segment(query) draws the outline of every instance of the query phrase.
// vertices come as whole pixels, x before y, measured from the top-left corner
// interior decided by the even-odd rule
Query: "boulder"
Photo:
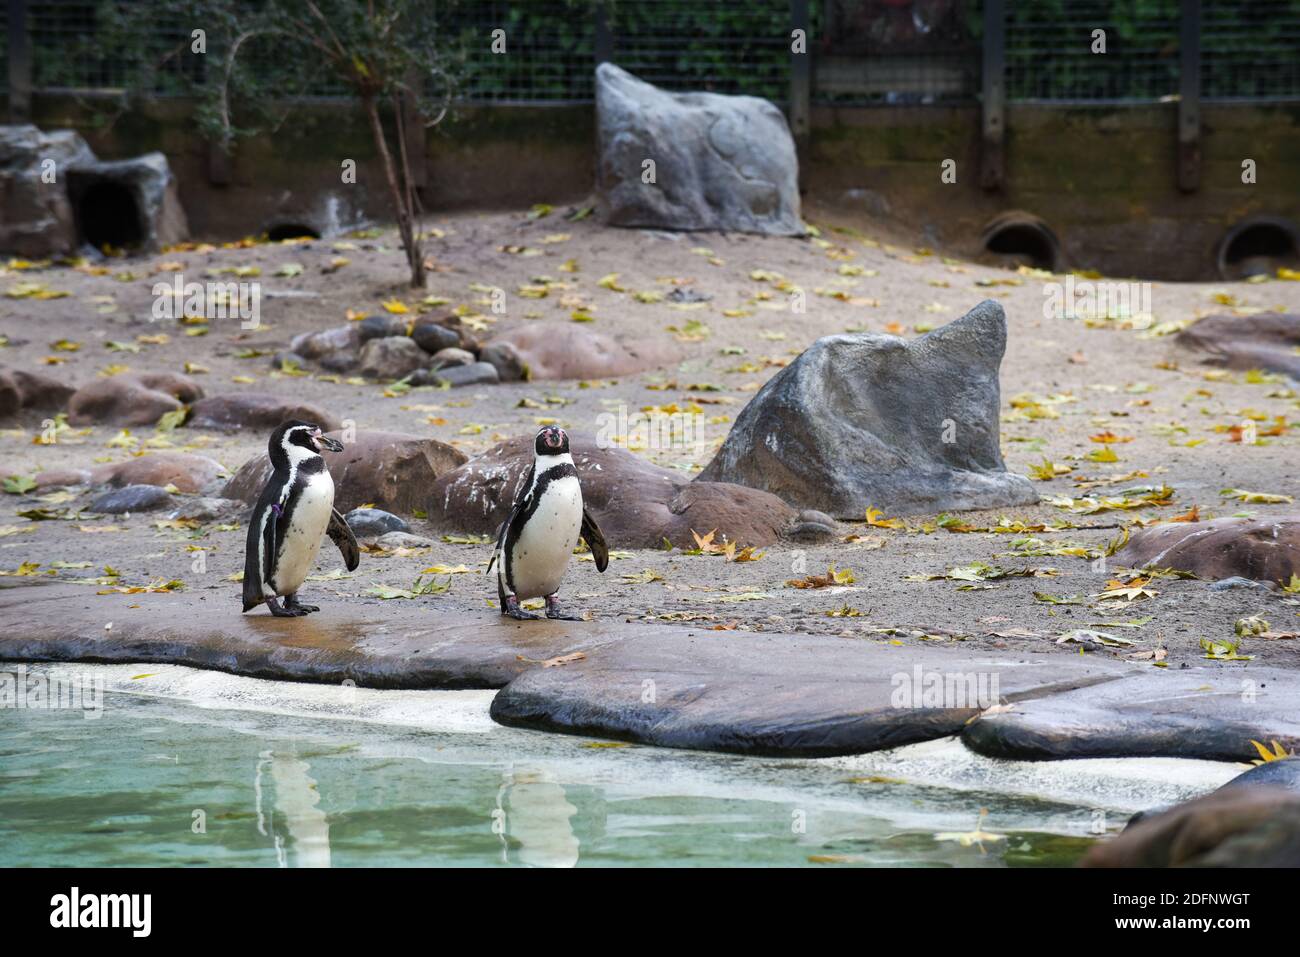
[[[705,534],[716,529],[716,541],[759,546],[774,543],[795,517],[795,512],[771,494],[726,483],[690,482],[678,471],[658,467],[621,448],[602,448],[590,437],[570,433],[571,450],[582,484],[584,503],[592,514],[612,549],[661,547],[665,538],[679,548],[695,547],[692,530]],[[478,533],[495,533],[507,514],[532,465],[534,436],[529,435],[508,439],[435,481],[428,518],[439,529]]]
[[[1179,332],[1174,341],[1181,347],[1198,353],[1203,363],[1239,370],[1260,369],[1284,374],[1300,381],[1300,314],[1260,313],[1242,317],[1223,315],[1208,316]]]
[[[54,378],[20,369],[0,369],[0,417],[13,414],[21,410],[29,409],[42,412],[58,412],[64,409],[76,389]]]
[[[1300,515],[1291,513],[1270,518],[1249,519],[1228,517],[1193,523],[1169,523],[1136,530],[1126,545],[1115,556],[1115,561],[1133,567],[1153,567],[1177,569],[1213,581],[1240,578],[1256,581],[1288,584],[1292,575],[1300,575]]]
[[[479,357],[497,366],[503,381],[523,378],[531,380],[567,379],[592,379],[618,377],[674,364],[682,359],[683,354],[675,344],[647,339],[624,342],[568,322],[532,322],[496,335],[483,344]]]
[[[317,424],[326,431],[339,429],[342,425],[337,418],[317,406],[288,397],[269,393],[241,392],[222,394],[205,398],[193,404],[185,425],[194,428],[206,428],[227,431],[246,429],[269,432],[288,420],[297,419]]]
[[[465,463],[467,458],[463,453],[437,440],[400,433],[369,431],[347,438],[340,432],[329,433],[345,445],[343,452],[325,452],[335,487],[335,508],[344,514],[363,505],[372,504],[386,511],[409,514],[425,507],[430,488],[438,477]],[[220,494],[251,504],[255,502],[271,473],[270,458],[263,452],[244,463]]]
[[[43,165],[45,160],[52,160],[57,171],[66,171],[72,164],[93,163],[96,158],[83,138],[71,130],[42,131],[32,125],[0,126],[0,252],[33,258],[72,254],[79,245],[75,217],[67,191],[66,176],[58,176],[55,183],[46,182]]]
[[[671,94],[644,82],[609,62],[596,69],[596,98],[598,153],[597,188],[603,217],[609,225],[675,230],[721,230],[792,236],[805,234],[801,216],[796,148],[783,114],[773,103],[760,98],[702,93]],[[653,177],[646,177],[646,160],[654,161]]]
[[[167,490],[158,486],[137,484],[111,490],[96,497],[87,507],[87,511],[95,513],[113,514],[152,511],[170,507],[174,504],[174,499]]]
[[[74,254],[83,244],[129,246],[142,251],[155,251],[165,244],[184,240],[189,228],[166,157],[158,151],[119,161],[99,161],[81,136],[70,130],[42,131],[32,125],[0,126],[0,251],[35,258]],[[52,162],[57,175],[54,182],[47,182],[45,163]]]
[[[420,369],[428,363],[429,355],[410,338],[403,334],[369,339],[362,347],[359,355],[360,373],[365,376],[377,379],[401,379]]]
[[[181,409],[184,405],[200,399],[204,395],[201,386],[189,377],[174,373],[119,375],[97,380],[77,390],[68,400],[68,420],[73,426],[104,425],[135,427],[154,425],[163,414]]]
[[[380,509],[370,508],[354,508],[343,517],[357,538],[378,537],[391,532],[409,532],[409,525],[398,516]]]
[[[865,508],[875,506],[895,515],[1034,504],[1039,498],[1026,477],[1006,472],[999,446],[999,367],[1006,344],[1006,317],[1000,304],[987,299],[962,317],[915,340],[870,333],[833,335],[818,340],[771,379],[741,411],[725,442],[697,480],[731,482],[769,491],[797,506],[822,510],[840,518],[860,519]]]
[[[1154,815],[1145,815],[1115,838],[1090,849],[1079,864],[1092,868],[1135,867],[1300,867],[1300,797],[1283,789],[1228,787]]]
[[[175,452],[158,452],[128,459],[123,462],[107,464],[91,470],[91,481],[95,484],[107,484],[112,486],[141,485],[174,486],[179,492],[196,493],[218,480],[228,476],[227,470],[218,462],[206,456]]]

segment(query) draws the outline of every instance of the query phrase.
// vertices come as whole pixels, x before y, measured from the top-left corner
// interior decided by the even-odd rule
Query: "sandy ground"
[[[952,320],[983,298],[996,297],[1007,309],[1011,333],[1002,372],[1004,453],[1009,470],[1026,473],[1048,461],[1063,474],[1035,485],[1045,497],[1077,499],[1149,484],[1172,486],[1172,504],[1086,514],[1053,505],[960,516],[974,530],[1007,522],[1047,528],[1009,534],[936,529],[932,516],[908,516],[903,529],[841,523],[841,540],[811,548],[779,543],[750,563],[674,552],[619,550],[604,577],[588,561],[572,563],[562,596],[599,619],[694,621],[706,627],[830,633],[861,640],[989,643],[1014,655],[1044,650],[1126,656],[1173,666],[1203,658],[1201,639],[1231,639],[1235,619],[1262,611],[1277,632],[1298,630],[1297,597],[1247,590],[1211,591],[1204,582],[1158,578],[1131,604],[1095,598],[1117,574],[1069,551],[1103,548],[1126,524],[1168,519],[1196,507],[1201,518],[1235,514],[1277,515],[1295,508],[1284,504],[1243,504],[1219,494],[1225,488],[1290,495],[1299,492],[1295,428],[1275,428],[1300,407],[1293,384],[1268,376],[1211,370],[1175,348],[1167,332],[1210,313],[1300,309],[1300,283],[1151,284],[1151,316],[1084,321],[1044,316],[1045,288],[1057,278],[948,259],[938,252],[887,242],[865,222],[847,222],[830,209],[805,210],[821,237],[804,240],[609,229],[559,208],[532,219],[526,211],[433,218],[427,252],[435,264],[428,291],[411,291],[393,229],[324,241],[206,248],[105,262],[106,269],[0,269],[0,293],[30,283],[71,295],[59,298],[0,298],[0,364],[35,369],[80,384],[116,371],[193,371],[209,394],[242,389],[288,393],[314,402],[361,427],[436,436],[472,455],[550,419],[575,431],[598,432],[602,412],[699,408],[702,442],[633,450],[689,474],[707,462],[742,406],[765,381],[818,336],[847,331],[886,331],[910,337]],[[523,383],[394,394],[381,383],[272,371],[269,358],[299,332],[335,326],[396,298],[415,310],[459,308],[487,329],[532,322],[568,323],[580,311],[603,333],[676,341],[687,356],[678,366],[612,381]],[[111,564],[126,585],[180,579],[186,589],[225,591],[236,615],[244,539],[243,527],[211,524],[196,530],[159,526],[162,514],[36,522],[15,514],[34,505],[74,509],[89,502],[0,495],[0,574],[32,561],[65,577],[98,575]],[[436,576],[449,590],[415,598],[429,609],[495,613],[495,584],[482,576],[490,545],[441,543],[412,553],[366,554],[358,572],[347,576],[328,542],[304,601],[365,603],[382,617],[385,602],[365,594],[376,583],[406,588],[429,567],[468,568]],[[0,476],[98,464],[161,447],[201,452],[234,469],[265,444],[266,435],[101,428],[66,430],[53,445],[36,444],[41,418],[32,416],[0,432]],[[152,318],[152,286],[180,270],[186,281],[204,281],[206,269],[260,269],[262,326],[254,331],[215,321],[204,336]],[[1300,641],[1243,640],[1238,651],[1260,662],[1300,667]],[[974,562],[1037,574],[976,582],[914,580]],[[798,590],[786,582],[833,567],[852,571],[852,584]],[[1117,644],[1056,642],[1077,629],[1103,632]],[[712,297],[703,304],[681,305],[662,298],[678,286]],[[1254,446],[1231,441],[1246,420],[1266,435]],[[806,313],[791,312],[788,283],[807,293]],[[554,281],[543,299],[519,294],[541,277]],[[506,312],[494,314],[486,286],[505,290]],[[1054,605],[1034,593],[1078,602]]]

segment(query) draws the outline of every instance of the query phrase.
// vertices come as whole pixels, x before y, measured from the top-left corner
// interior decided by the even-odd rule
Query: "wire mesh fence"
[[[502,0],[425,0],[446,36],[459,100],[472,103],[588,103],[594,98],[594,67],[602,55],[664,89],[750,94],[784,102],[791,86],[791,0]],[[980,96],[984,15],[982,0],[808,0],[813,103],[833,105],[973,103]],[[1180,0],[1005,0],[1005,87],[1009,101],[1122,103],[1158,100],[1178,93]],[[1300,99],[1300,0],[1203,0],[1200,89],[1207,98],[1254,100]],[[26,7],[33,90],[110,90],[122,86],[137,68],[101,43],[105,0],[31,0]],[[164,7],[155,27],[155,57],[171,60],[153,75],[153,93],[174,93],[203,78],[219,48],[204,57],[180,56],[192,25],[169,21]],[[256,71],[272,76],[285,67],[275,44],[258,42],[243,52]],[[317,97],[346,95],[344,84],[320,70],[292,91]],[[7,82],[6,8],[0,2],[0,90]],[[150,0],[109,0],[126,5]]]
[[[1300,0],[1215,0],[1205,5],[1202,27],[1202,64],[1200,82],[1202,97],[1224,99],[1272,99],[1300,97]]]

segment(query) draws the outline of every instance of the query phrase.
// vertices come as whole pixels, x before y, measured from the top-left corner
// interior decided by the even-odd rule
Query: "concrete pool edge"
[[[1168,670],[1090,655],[1000,655],[992,651],[761,632],[726,632],[616,621],[520,623],[489,616],[437,617],[421,606],[385,605],[382,618],[344,607],[299,620],[237,615],[225,604],[185,593],[93,594],[84,585],[48,584],[0,589],[0,611],[11,625],[0,643],[0,661],[175,664],[262,679],[385,689],[497,690],[490,714],[501,723],[530,729],[604,737],[658,746],[777,757],[822,757],[870,752],[961,733],[968,745],[993,757],[1038,759],[1141,756],[1248,760],[1256,755],[1252,740],[1276,740],[1292,751],[1300,744],[1300,672],[1229,664]]]

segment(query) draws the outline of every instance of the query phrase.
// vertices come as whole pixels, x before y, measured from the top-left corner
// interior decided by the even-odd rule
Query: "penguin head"
[[[312,423],[299,420],[290,420],[278,427],[272,435],[268,445],[268,450],[273,466],[287,466],[293,459],[302,457],[304,453],[316,455],[325,450],[337,452],[343,450],[343,444],[324,435],[320,427]]]
[[[557,426],[546,426],[539,431],[535,439],[535,452],[538,457],[543,456],[567,454],[570,450],[567,433],[561,428]]]

